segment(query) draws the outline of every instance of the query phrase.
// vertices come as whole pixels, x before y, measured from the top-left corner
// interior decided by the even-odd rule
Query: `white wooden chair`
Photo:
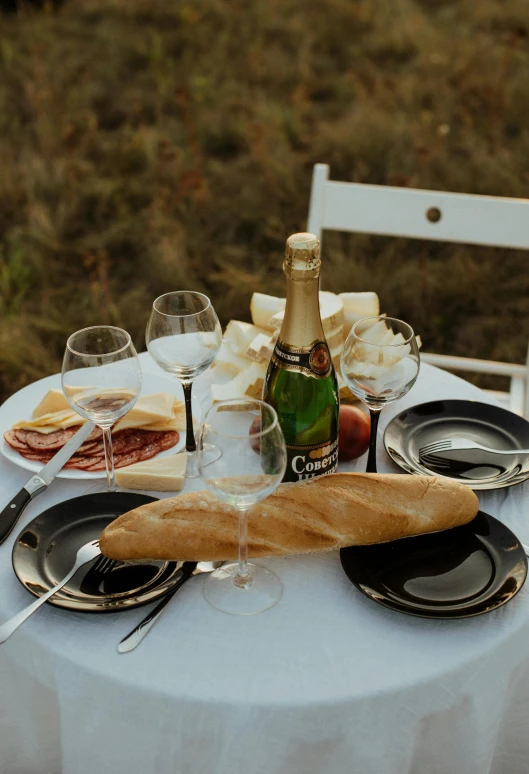
[[[464,243],[529,250],[529,200],[443,192],[333,181],[329,179],[329,166],[325,164],[314,164],[307,230],[320,238],[324,229],[381,235]],[[447,370],[491,374],[510,377],[510,389],[508,394],[490,390],[503,406],[529,419],[529,349],[525,365],[421,352],[422,360]]]

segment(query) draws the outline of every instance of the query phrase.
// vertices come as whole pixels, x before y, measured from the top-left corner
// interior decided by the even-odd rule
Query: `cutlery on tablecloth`
[[[42,596],[0,626],[0,644],[4,643],[18,628],[21,624],[39,608],[43,604],[69,581],[80,567],[93,559],[100,553],[98,540],[94,540],[84,545],[77,551],[75,563],[72,568],[60,582]]]
[[[425,445],[419,449],[419,458],[426,457],[433,455],[436,456],[448,451],[471,450],[475,449],[495,454],[504,455],[529,454],[529,449],[496,449],[485,446],[470,439],[464,438],[448,438]]]
[[[125,653],[135,649],[152,627],[166,606],[175,594],[183,585],[188,580],[192,577],[199,574],[211,572],[224,564],[223,560],[214,562],[185,562],[182,568],[183,572],[182,577],[175,587],[172,588],[153,609],[133,630],[120,641],[117,648],[120,653]]]
[[[0,544],[7,538],[28,503],[41,492],[45,491],[58,473],[88,437],[96,425],[88,420],[75,434],[38,473],[33,475],[26,485],[15,495],[0,514]]]

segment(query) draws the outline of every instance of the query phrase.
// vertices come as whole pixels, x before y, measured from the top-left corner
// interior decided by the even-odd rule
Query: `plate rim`
[[[10,396],[0,406],[0,430],[1,438],[0,451],[5,459],[16,465],[33,473],[39,473],[46,463],[26,459],[18,452],[7,444],[4,438],[4,434],[10,427],[3,428],[2,418],[10,402],[24,392],[32,390],[37,386],[47,382],[46,388],[60,387],[61,373],[55,373],[25,385]],[[86,471],[62,468],[55,477],[67,480],[81,481],[100,480],[106,477],[106,471]],[[160,458],[176,454],[185,447],[185,432],[181,430],[178,443],[169,449],[161,452],[156,456]],[[166,381],[174,384],[174,380],[168,375],[151,370],[142,366],[142,391],[143,389],[143,379],[145,375]],[[198,400],[193,407],[194,415],[197,415]],[[174,387],[172,391],[176,394]]]
[[[108,613],[119,612],[148,604],[155,601],[169,592],[173,585],[177,583],[180,578],[179,574],[183,564],[182,560],[167,560],[164,569],[164,574],[170,566],[171,573],[166,580],[166,582],[175,575],[174,583],[161,589],[159,593],[152,595],[145,599],[141,599],[138,594],[134,597],[134,601],[130,601],[126,604],[119,604],[119,599],[115,600],[116,604],[109,606],[97,606],[92,603],[84,605],[80,601],[73,604],[64,599],[52,597],[45,603],[57,608],[77,613]],[[68,503],[75,503],[81,500],[100,499],[114,495],[132,497],[141,497],[145,501],[134,507],[152,502],[156,502],[160,499],[146,493],[138,492],[122,492],[112,493],[104,492],[87,494],[61,500],[38,514],[21,529],[17,535],[11,551],[11,565],[15,576],[23,588],[35,598],[39,598],[47,592],[48,588],[43,588],[41,593],[29,587],[24,582],[17,571],[17,564],[16,555],[20,537],[39,519],[46,518],[48,513]],[[112,597],[101,597],[102,604],[105,600],[114,601]],[[96,512],[93,516],[97,516]]]
[[[424,612],[414,611],[403,602],[395,603],[386,598],[382,598],[371,594],[349,575],[345,567],[342,552],[347,552],[350,548],[357,549],[368,548],[372,546],[353,546],[340,548],[340,563],[345,576],[354,587],[370,600],[387,609],[417,618],[433,620],[460,620],[486,614],[503,606],[512,600],[522,589],[527,579],[529,566],[528,559],[521,542],[513,531],[506,524],[487,512],[480,509],[475,518],[462,527],[468,527],[480,514],[488,520],[492,520],[514,538],[518,545],[519,558],[523,560],[525,572],[522,580],[512,595],[491,607],[484,610],[478,610],[471,612],[464,612],[460,614],[456,611],[448,615],[435,612],[435,610]],[[433,532],[402,539],[405,540],[412,540],[416,537],[421,537],[438,534]],[[495,576],[497,573],[497,566],[492,555],[491,560],[494,566]],[[387,545],[391,543],[399,543],[400,539],[382,544],[371,544],[374,545]]]
[[[448,398],[440,398],[434,400],[422,402],[406,408],[391,418],[384,429],[383,440],[385,451],[393,462],[402,470],[411,475],[429,475],[448,479],[462,484],[477,491],[485,491],[506,488],[522,483],[529,478],[529,469],[523,474],[519,474],[503,481],[497,482],[480,483],[474,479],[467,481],[463,479],[445,475],[439,471],[435,471],[425,466],[417,467],[410,463],[409,468],[403,466],[397,457],[388,446],[388,432],[404,413],[413,411],[418,408],[435,403],[448,403],[469,404],[483,406],[514,417],[528,426],[529,434],[529,423],[525,418],[498,405],[484,401],[470,399]]]

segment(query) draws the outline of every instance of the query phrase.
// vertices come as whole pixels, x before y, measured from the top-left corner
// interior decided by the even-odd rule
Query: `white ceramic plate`
[[[49,389],[54,388],[61,389],[61,374],[54,374],[24,387],[5,401],[0,408],[0,416],[1,450],[4,456],[16,464],[33,472],[39,472],[45,463],[26,459],[4,441],[3,435],[14,423],[23,419],[29,419],[33,411]],[[159,392],[167,392],[175,394],[180,389],[176,380],[167,376],[142,370],[142,395],[146,395]],[[73,469],[64,469],[59,472],[57,477],[69,479],[94,479],[105,478],[105,471],[92,472]],[[162,452],[158,456],[162,457],[172,455],[184,448],[185,444],[185,433],[181,432],[178,444]],[[198,401],[194,401],[193,406],[195,417],[199,408]]]

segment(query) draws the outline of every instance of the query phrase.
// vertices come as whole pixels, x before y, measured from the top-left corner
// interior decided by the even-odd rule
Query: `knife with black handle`
[[[38,474],[34,474],[25,486],[13,497],[0,514],[0,544],[6,539],[12,530],[26,506],[31,500],[46,489],[58,473],[88,437],[96,425],[89,421],[84,423],[71,439],[65,444],[43,468]]]

